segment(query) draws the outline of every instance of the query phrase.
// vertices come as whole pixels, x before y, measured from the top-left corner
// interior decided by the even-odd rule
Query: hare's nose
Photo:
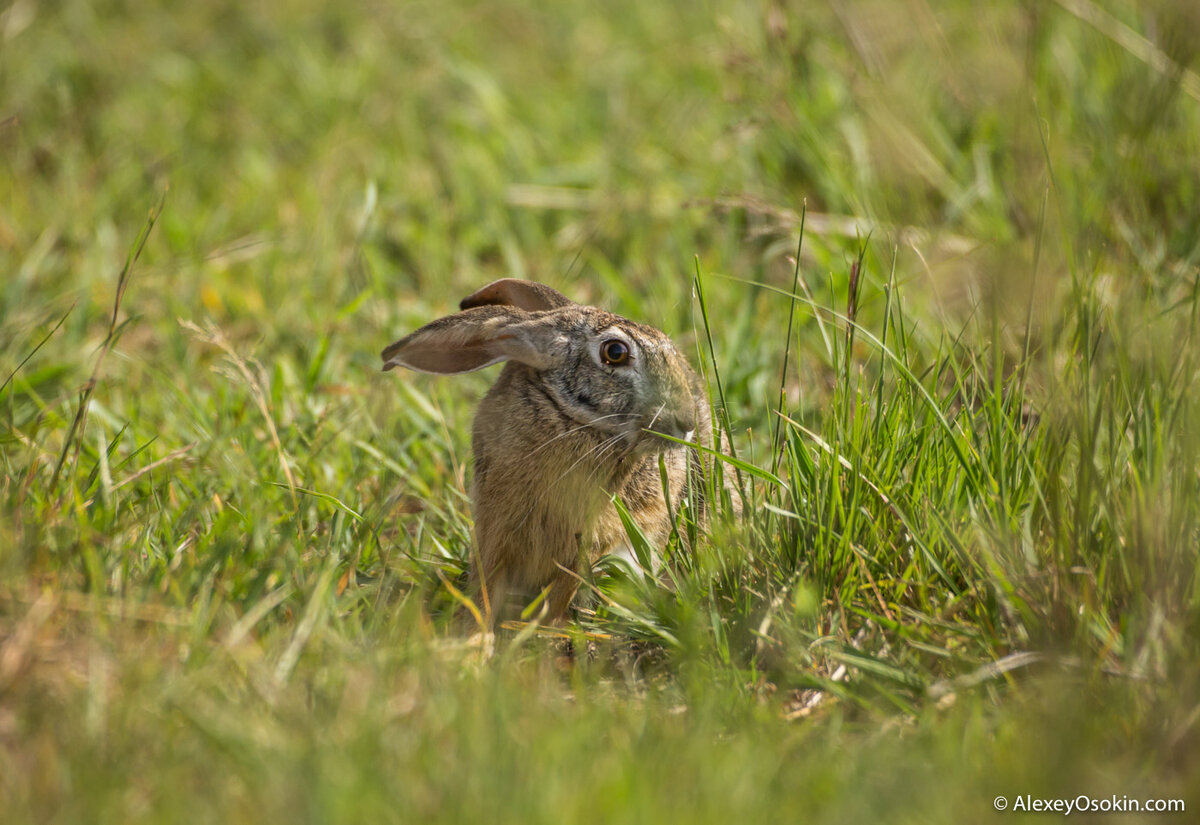
[[[694,414],[690,410],[677,412],[670,416],[669,423],[669,434],[689,441],[694,432],[695,420]]]

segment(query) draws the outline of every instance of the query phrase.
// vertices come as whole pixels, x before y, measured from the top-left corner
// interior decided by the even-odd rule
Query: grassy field
[[[1200,11],[1192,0],[611,2],[169,3],[6,0],[0,14],[0,815],[4,822],[976,822],[1020,818],[1025,799],[1183,800],[1186,814],[1071,814],[1073,820],[1188,822],[1200,808]],[[455,625],[453,592],[470,552],[470,416],[495,371],[454,378],[378,372],[380,348],[502,276],[527,277],[666,330],[702,371],[733,435],[747,516],[718,522],[654,584],[612,568],[595,574],[599,601],[561,630],[519,625],[487,640]]]

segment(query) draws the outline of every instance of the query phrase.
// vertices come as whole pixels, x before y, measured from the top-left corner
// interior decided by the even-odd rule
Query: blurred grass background
[[[995,796],[1180,798],[1199,806],[1200,441],[1195,330],[1200,290],[1200,7],[1190,0],[633,3],[165,3],[14,0],[0,9],[0,800],[8,822],[477,820],[528,821],[983,821]],[[469,420],[491,373],[452,379],[378,374],[378,350],[492,278],[527,277],[667,330],[723,388],[739,456],[762,470],[747,474],[748,518],[714,527],[663,588],[613,572],[599,582],[606,599],[569,628],[571,646],[535,628],[487,643],[453,631],[449,590],[469,551]],[[710,350],[694,292],[698,275],[710,319]]]

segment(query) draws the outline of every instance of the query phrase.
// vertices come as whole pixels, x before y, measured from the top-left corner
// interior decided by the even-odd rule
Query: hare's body
[[[548,587],[549,617],[559,618],[572,600],[581,575],[604,554],[627,548],[626,531],[611,501],[617,495],[653,545],[663,545],[672,531],[671,514],[678,512],[685,497],[701,498],[706,488],[702,476],[706,464],[696,451],[661,436],[711,444],[711,418],[696,376],[664,333],[595,308],[579,306],[545,286],[505,278],[464,299],[463,311],[427,325],[384,350],[385,369],[398,365],[429,372],[452,373],[470,371],[504,359],[508,362],[480,405],[473,429],[475,472],[472,494],[477,545],[471,571],[473,591],[496,610],[512,596],[531,598]],[[671,506],[665,496],[659,457],[665,467]]]
[[[670,516],[664,495],[657,453],[632,450],[591,426],[562,418],[554,400],[539,386],[537,373],[521,363],[509,363],[480,405],[473,432],[475,471],[472,494],[479,558],[472,579],[497,594],[512,592],[529,598],[552,583],[550,614],[558,615],[572,599],[581,572],[607,553],[619,553],[627,544],[627,533],[611,500],[617,494],[654,545],[662,546],[671,533]],[[664,451],[675,513],[687,488],[688,450],[681,448]],[[503,426],[515,420],[531,426],[514,431]]]

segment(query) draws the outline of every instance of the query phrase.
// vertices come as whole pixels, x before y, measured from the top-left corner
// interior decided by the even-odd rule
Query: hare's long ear
[[[538,282],[509,278],[505,278],[493,282],[464,298],[460,304],[460,309],[491,305],[501,305],[515,307],[529,311],[542,311],[556,309],[574,304],[571,300],[552,288]]]
[[[469,309],[432,322],[387,347],[382,353],[384,372],[398,366],[421,372],[441,374],[456,374],[474,371],[505,360],[517,360],[539,369],[549,368],[560,360],[565,349],[565,336],[549,319],[539,320],[523,310],[505,306],[482,306]]]

